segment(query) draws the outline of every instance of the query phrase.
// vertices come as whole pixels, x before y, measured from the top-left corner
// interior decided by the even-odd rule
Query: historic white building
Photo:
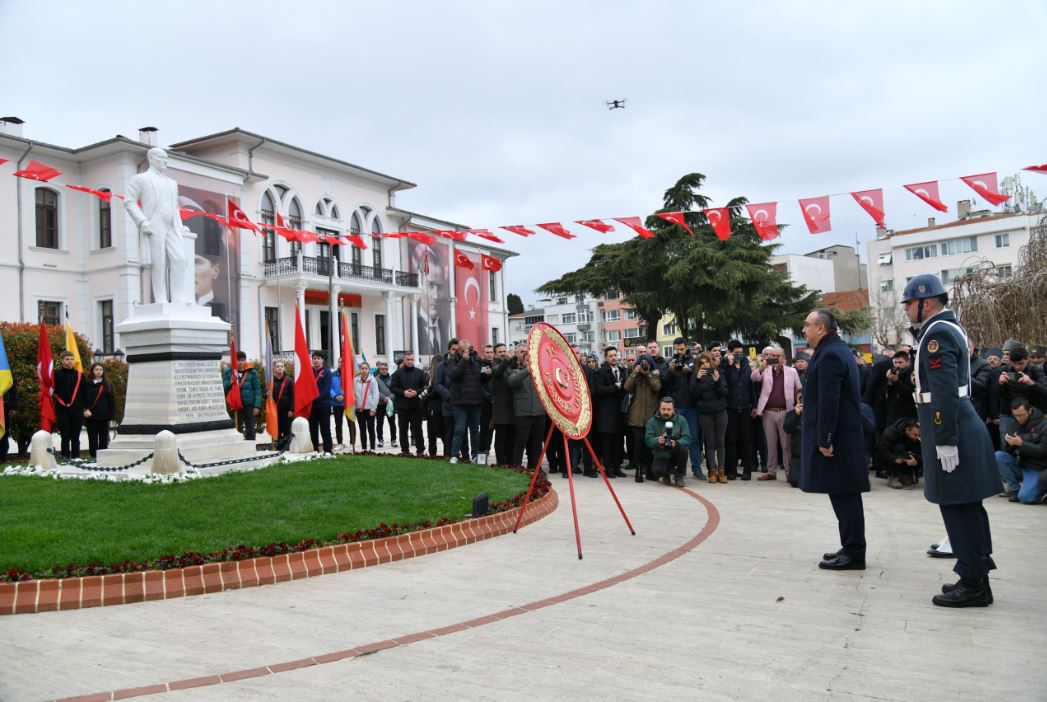
[[[253,358],[263,354],[267,329],[277,352],[293,350],[295,305],[302,309],[310,347],[337,353],[337,326],[343,310],[349,312],[355,351],[373,361],[409,349],[426,355],[438,352],[451,336],[469,335],[474,343],[505,341],[508,332],[503,271],[482,270],[480,253],[504,261],[515,253],[470,236],[466,243],[439,237],[432,247],[414,240],[380,236],[400,231],[466,230],[465,226],[398,208],[397,193],[415,187],[414,183],[237,128],[170,145],[168,174],[178,182],[183,215],[198,211],[226,216],[228,200],[237,203],[255,223],[277,223],[330,236],[360,234],[367,248],[296,242],[227,227],[202,215],[183,219],[196,234],[196,292],[198,301],[232,324],[238,345]],[[0,304],[1,320],[62,324],[67,314],[74,327],[107,355],[121,347],[115,326],[128,316],[131,304],[149,300],[151,294],[144,285],[138,231],[116,196],[109,201],[65,187],[72,184],[123,194],[131,177],[147,168],[146,151],[157,142],[157,130],[145,127],[137,140],[119,136],[81,148],[63,147],[25,138],[18,118],[0,118],[0,171],[0,269],[5,281]],[[62,172],[47,183],[10,175],[35,160]],[[465,253],[476,266],[472,270],[454,265],[456,251]]]

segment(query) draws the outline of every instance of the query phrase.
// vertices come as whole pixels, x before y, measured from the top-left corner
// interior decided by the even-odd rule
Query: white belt
[[[928,392],[922,393],[914,393],[914,399],[916,404],[929,404],[932,400],[932,393]],[[958,388],[958,395],[961,397],[968,397],[969,385],[963,385]]]

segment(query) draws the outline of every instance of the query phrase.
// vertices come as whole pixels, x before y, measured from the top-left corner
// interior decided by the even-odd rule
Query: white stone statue
[[[176,181],[164,174],[169,159],[165,149],[154,147],[148,150],[149,170],[134,176],[129,183],[124,205],[143,237],[142,263],[151,265],[151,283],[154,303],[169,302],[195,304],[193,248],[196,236],[182,224],[179,211],[178,188]],[[168,276],[170,281],[170,295],[168,295]]]

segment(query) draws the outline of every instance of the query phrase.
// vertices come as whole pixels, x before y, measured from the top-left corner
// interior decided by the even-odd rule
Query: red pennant
[[[877,225],[881,227],[885,227],[884,218],[884,202],[882,189],[873,189],[875,190],[858,191],[850,193],[856,201],[874,220]]]
[[[45,324],[41,322],[39,326],[38,353],[36,368],[36,375],[39,386],[38,403],[40,413],[41,429],[51,432],[56,419],[56,414],[53,401],[53,357]]]
[[[471,230],[464,230],[462,234],[471,234],[489,241],[496,243],[506,243],[501,239],[486,229],[473,229]]]
[[[930,181],[926,182],[904,185],[903,187],[911,192],[925,202],[936,209],[943,212],[948,212],[948,207],[940,201],[939,190],[937,181]]]
[[[497,272],[501,270],[502,266],[500,260],[496,258],[481,254],[481,265],[484,270]]]
[[[6,159],[0,158],[0,165],[1,165],[8,162],[8,160]]]
[[[602,220],[596,219],[590,220],[578,220],[575,222],[595,230],[601,233],[608,233],[616,231],[613,226],[605,223]]]
[[[348,234],[344,235],[344,239],[354,246],[363,250],[365,250],[368,248],[366,244],[361,236],[357,234]]]
[[[800,199],[799,203],[804,216],[805,221],[809,229],[810,233],[815,234],[823,233],[831,230],[830,219],[830,212],[829,195],[816,198]]]
[[[227,213],[229,226],[241,229],[248,229],[258,233],[262,233],[259,227],[249,220],[246,214],[238,205],[231,200],[227,199]]]
[[[725,241],[729,239],[731,234],[730,221],[730,210],[726,207],[709,209],[703,210],[716,235],[720,240]]]
[[[110,202],[112,197],[112,193],[108,191],[98,190],[83,186],[66,184],[66,188],[93,195],[106,202]]]
[[[202,216],[206,214],[204,211],[185,208],[179,208],[180,219],[184,221],[193,217],[198,216]]]
[[[629,227],[635,231],[643,238],[648,239],[654,237],[654,233],[644,227],[640,217],[625,217],[623,218],[615,218],[615,220]]]
[[[457,242],[465,242],[467,235],[462,232],[454,230],[436,230],[435,234],[442,237],[450,239]]]
[[[1010,195],[1004,195],[998,192],[997,177],[997,172],[987,173],[961,177],[961,180],[969,186],[985,199],[995,206],[997,206],[1010,199]]]
[[[513,225],[509,226],[501,226],[500,228],[504,229],[513,233],[526,237],[534,235],[535,233],[534,231],[520,225]]]
[[[538,224],[537,226],[565,239],[572,239],[576,237],[568,231],[559,223],[553,222],[555,223],[550,223]]]
[[[1035,165],[1023,168],[1022,170],[1025,170],[1042,174],[1047,174],[1047,163],[1043,164]]]
[[[306,230],[292,230],[294,231],[299,242],[306,243],[319,243],[321,240],[319,235],[313,232]]]
[[[341,246],[346,244],[339,238],[334,236],[326,235],[320,235],[321,239],[332,246]]]
[[[776,214],[777,202],[767,202],[769,203],[750,204],[746,206],[754,227],[758,235],[762,240],[769,241],[777,238],[779,234],[776,222]]]
[[[674,212],[672,213],[660,213],[656,214],[657,217],[675,224],[685,229],[693,237],[695,236],[692,229],[686,224],[683,212]]]
[[[475,263],[464,252],[456,250],[454,256],[456,266],[468,269],[475,269]]]
[[[47,182],[61,174],[61,171],[31,159],[26,168],[15,172],[14,176],[35,180],[43,182]]]
[[[230,387],[226,395],[226,400],[229,410],[234,412],[243,409],[243,405],[240,390],[240,385],[237,380],[237,350],[235,340],[231,338],[230,355],[231,360],[230,377]]]
[[[272,228],[274,232],[289,242],[296,242],[299,240],[295,230],[280,226],[276,226]]]
[[[405,232],[404,236],[418,242],[431,246],[435,243],[437,237],[421,232]]]

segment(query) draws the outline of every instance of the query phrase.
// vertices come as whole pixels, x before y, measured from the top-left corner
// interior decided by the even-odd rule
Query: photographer
[[[664,378],[668,370],[668,363],[665,358],[661,356],[661,350],[657,341],[649,341],[646,346],[646,353],[652,360],[654,366]]]
[[[678,337],[673,342],[675,354],[669,361],[666,381],[668,393],[674,400],[676,409],[687,421],[692,437],[697,438],[690,446],[690,460],[692,473],[695,478],[705,480],[701,467],[701,454],[702,436],[699,424],[698,411],[692,391],[692,385],[696,377],[695,370],[695,358],[688,350],[688,342],[684,337]]]
[[[458,350],[450,355],[447,362],[447,376],[450,382],[449,394],[454,420],[454,431],[451,448],[451,463],[457,463],[462,447],[463,437],[468,431],[470,444],[476,452],[479,448],[479,435],[481,408],[484,398],[482,367],[482,362],[468,340],[460,339],[458,345]],[[464,452],[463,458],[468,457],[468,452]],[[475,453],[470,457],[475,460]]]
[[[662,378],[651,357],[645,354],[638,357],[631,373],[624,384],[625,391],[633,394],[633,399],[629,409],[627,423],[634,437],[634,447],[637,476],[642,477],[644,473],[649,471],[651,464],[651,455],[644,437],[648,419],[657,411],[659,393],[662,387]]]
[[[492,406],[492,421],[494,428],[495,461],[497,465],[510,465],[514,441],[514,421],[513,390],[508,384],[509,373],[517,367],[516,356],[508,353],[505,344],[498,343],[494,348],[491,383],[493,399]]]
[[[903,418],[895,422],[882,433],[877,449],[880,464],[888,470],[890,476],[887,484],[889,488],[898,489],[915,484],[922,471],[922,450],[920,440],[920,427],[917,419]]]
[[[1020,398],[1012,402],[1011,409],[1015,427],[1012,432],[1004,436],[1005,451],[998,451],[995,455],[998,469],[1007,486],[1007,491],[1010,501],[1025,504],[1036,504],[1045,494],[1040,485],[1040,479],[1047,466],[1047,423],[1042,412],[1031,405],[1027,399]]]
[[[728,342],[727,364],[720,368],[725,377],[728,391],[726,403],[727,423],[725,435],[725,461],[727,480],[736,480],[739,458],[742,464],[742,480],[750,481],[753,465],[753,456],[752,427],[757,399],[756,387],[751,379],[752,367],[749,360],[744,353],[744,346],[739,340],[733,339]]]
[[[686,471],[687,453],[691,438],[687,424],[681,415],[675,412],[674,402],[671,397],[664,397],[660,401],[657,412],[646,422],[645,445],[652,452],[653,460],[651,471],[655,478],[661,478],[666,485],[684,486],[684,475]]]
[[[1017,422],[1010,410],[1016,399],[1027,399],[1030,405],[1042,411],[1047,407],[1047,382],[1043,369],[1029,363],[1027,350],[1020,345],[1009,351],[1009,363],[1001,368],[996,388],[1001,448],[1005,446],[1005,435],[1017,433]]]
[[[453,356],[458,353],[459,345],[459,339],[453,338],[448,342],[448,352],[439,361],[433,377],[433,388],[440,398],[442,429],[443,457],[452,458],[451,448],[454,436],[455,422],[450,391],[450,380],[448,375],[449,363]],[[468,445],[468,433],[462,437],[462,445],[460,449],[461,456],[454,455],[455,460],[469,456]]]
[[[788,479],[791,462],[790,439],[783,426],[784,418],[787,411],[793,408],[796,393],[802,389],[797,371],[793,368],[785,365],[784,352],[780,348],[768,346],[764,349],[759,368],[752,373],[752,381],[761,383],[761,388],[756,415],[761,418],[768,451],[768,472],[760,477],[759,481],[776,480],[779,467],[783,467]],[[779,441],[782,447],[779,452]]]
[[[727,419],[726,406],[728,391],[726,379],[710,353],[703,353],[698,358],[698,364],[692,386],[692,390],[704,439],[709,482],[726,483],[725,460],[725,439]]]
[[[390,388],[394,396],[395,413],[398,417],[403,455],[410,455],[411,436],[413,437],[416,451],[419,457],[424,455],[424,445],[422,431],[422,407],[427,381],[425,372],[414,365],[414,354],[408,351],[403,357],[400,367],[391,375]]]
[[[483,401],[481,405],[479,443],[477,453],[482,459],[482,463],[486,464],[488,455],[490,451],[493,435],[493,364],[495,356],[494,345],[487,344],[483,348],[483,354],[481,360],[481,377],[483,393]]]
[[[907,351],[901,350],[893,354],[893,367],[886,372],[887,386],[885,396],[885,411],[886,427],[892,426],[902,419],[915,419],[917,415],[913,394],[915,390],[912,378],[913,369],[911,363],[911,357]]]

